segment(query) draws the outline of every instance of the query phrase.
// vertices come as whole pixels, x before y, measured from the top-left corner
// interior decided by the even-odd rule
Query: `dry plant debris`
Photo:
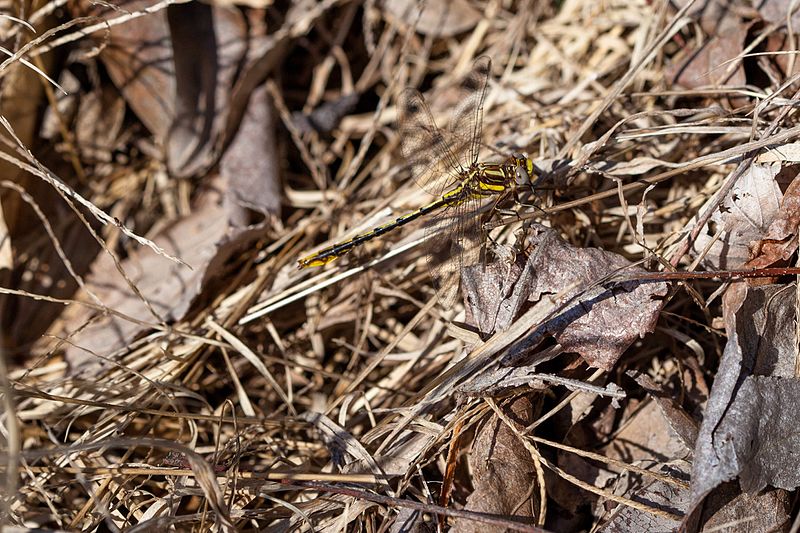
[[[674,1],[310,0],[59,2],[2,3],[0,253],[3,347],[0,356],[2,524],[19,529],[109,530],[428,531],[799,531],[797,404],[800,400],[797,307],[800,140],[797,44],[800,10],[792,0]],[[423,251],[426,223],[410,224],[319,269],[297,270],[296,259],[384,223],[433,200],[414,184],[400,148],[397,99],[406,87],[418,88],[442,129],[459,103],[459,84],[480,55],[492,60],[481,138],[481,160],[497,162],[525,152],[537,169],[535,192],[484,210],[481,261],[461,269],[461,299],[445,309],[438,302]]]

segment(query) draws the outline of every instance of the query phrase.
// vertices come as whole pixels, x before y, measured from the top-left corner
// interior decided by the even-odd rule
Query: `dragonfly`
[[[479,160],[482,132],[484,106],[491,69],[491,60],[487,55],[476,59],[469,74],[459,84],[456,104],[446,133],[437,126],[423,96],[414,88],[407,88],[401,93],[398,103],[398,119],[401,150],[417,185],[438,199],[364,233],[324,248],[298,260],[300,269],[323,266],[347,254],[366,243],[424,217],[432,217],[425,230],[428,265],[440,303],[446,308],[453,303],[458,291],[461,269],[479,262],[482,227],[481,222],[487,198],[496,206],[511,194],[518,201],[518,191],[525,189],[533,190],[534,163],[527,156],[514,154],[501,163],[486,163]]]

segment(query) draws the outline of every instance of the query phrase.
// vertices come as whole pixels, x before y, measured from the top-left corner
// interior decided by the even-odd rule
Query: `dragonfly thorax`
[[[484,195],[499,194],[513,188],[532,188],[532,178],[534,174],[532,161],[525,156],[512,156],[505,162],[500,164],[480,163],[474,163],[467,172],[469,187],[476,193]]]

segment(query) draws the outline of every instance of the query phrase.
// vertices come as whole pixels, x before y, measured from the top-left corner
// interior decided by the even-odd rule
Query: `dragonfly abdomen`
[[[400,227],[430,212],[451,204],[453,202],[444,197],[438,200],[409,213],[403,215],[390,222],[377,227],[367,232],[358,235],[349,240],[338,243],[298,260],[298,269],[322,266],[348,253],[354,248],[368,241],[383,235]]]

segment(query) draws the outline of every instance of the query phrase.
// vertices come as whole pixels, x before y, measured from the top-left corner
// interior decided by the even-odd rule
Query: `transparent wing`
[[[448,308],[454,304],[459,288],[462,267],[477,263],[480,253],[480,202],[471,199],[443,210],[438,214],[426,229],[426,233],[429,237],[426,242],[428,267],[441,307]]]
[[[462,167],[467,168],[478,161],[482,131],[483,107],[487,92],[488,81],[491,70],[491,59],[487,56],[480,56],[474,62],[470,73],[463,79],[459,85],[458,103],[454,109],[449,128],[455,150],[458,155],[458,162]]]
[[[433,195],[440,196],[447,187],[457,182],[460,170],[459,163],[443,133],[435,124],[431,113],[418,90],[408,88],[401,93],[398,105],[401,149],[404,157],[409,165],[413,178],[419,187]]]
[[[491,59],[484,55],[476,60],[471,71],[460,84],[457,104],[454,110],[447,137],[438,129],[419,91],[408,89],[401,94],[399,105],[399,119],[402,150],[417,184],[428,192],[438,196],[455,184],[464,180],[464,171],[477,162],[480,149],[483,107],[491,65]],[[475,264],[480,258],[480,237],[481,203],[478,198],[469,197],[439,212],[426,227],[428,265],[440,304],[446,308],[454,303],[458,292],[462,267]]]

